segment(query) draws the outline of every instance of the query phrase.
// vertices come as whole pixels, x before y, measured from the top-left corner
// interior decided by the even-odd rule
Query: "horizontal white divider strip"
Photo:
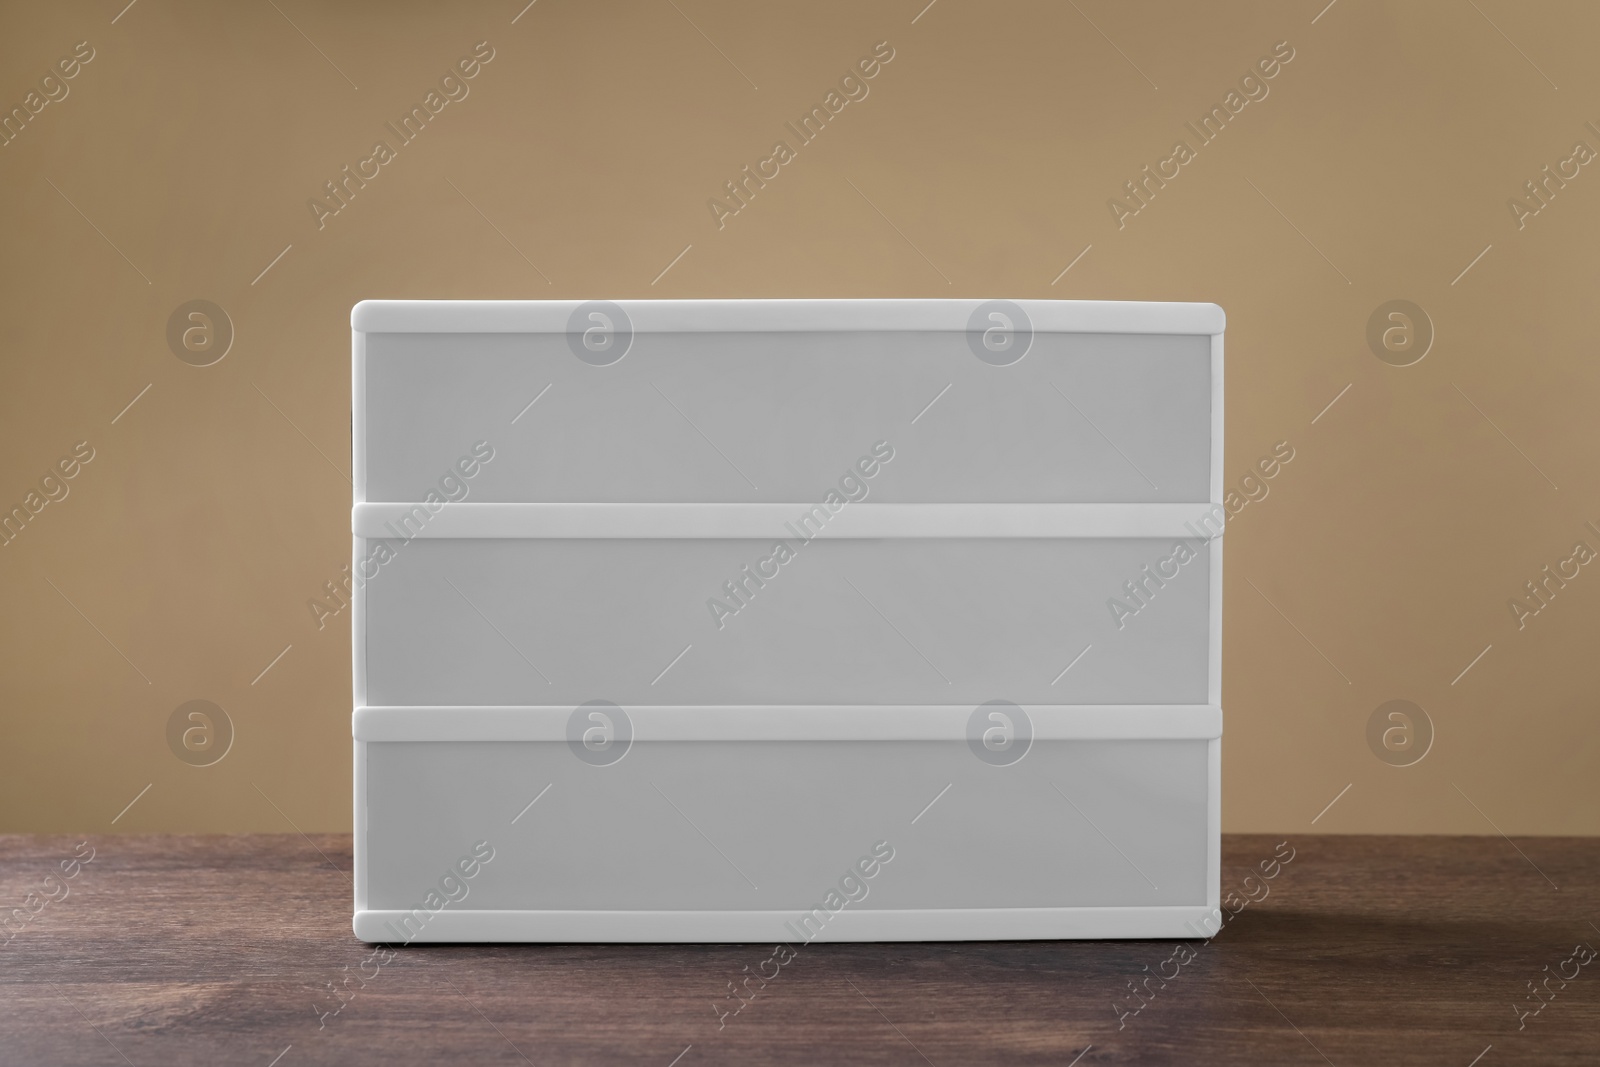
[[[620,300],[634,332],[768,332],[935,331],[964,333],[980,299],[876,299],[846,300],[777,299],[771,300]],[[366,333],[566,333],[571,315],[584,301],[413,301],[363,300],[354,306],[350,317],[353,330]],[[1027,314],[1034,332],[1214,335],[1224,332],[1225,318],[1222,308],[1212,303],[1014,300]]]
[[[591,942],[653,942],[662,941],[785,944],[798,949],[805,943],[793,933],[809,904],[787,911],[578,911],[482,910],[449,907],[431,913],[419,900],[416,911],[358,910],[352,924],[355,936],[370,943],[401,943],[412,929],[415,942],[530,941]],[[1215,910],[1201,905],[1131,907],[920,909],[867,909],[848,906],[828,917],[814,941],[1071,939],[1076,938],[1203,938],[1220,923]]]
[[[626,706],[634,743],[665,741],[835,741],[966,740],[973,705],[940,705],[768,706]],[[369,706],[354,709],[353,739],[364,742],[473,741],[565,741],[573,706]],[[1213,739],[1222,736],[1222,712],[1216,705],[1022,705],[1035,740],[1122,740]]]
[[[966,538],[1205,538],[1209,530],[1201,521],[1213,515],[1211,531],[1220,531],[1224,507],[1199,503],[852,503],[831,514],[825,506],[796,503],[521,503],[447,502],[442,504],[367,502],[353,505],[352,533],[365,538],[622,538],[667,539]]]

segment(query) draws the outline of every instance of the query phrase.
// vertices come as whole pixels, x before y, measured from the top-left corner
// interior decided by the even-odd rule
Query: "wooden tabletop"
[[[1600,839],[1384,837],[1223,837],[1223,891],[1239,909],[1211,942],[979,942],[808,945],[736,1014],[720,1018],[730,982],[757,971],[772,946],[416,946],[377,956],[350,934],[350,839],[344,835],[224,837],[0,837],[0,907],[16,909],[0,959],[0,1063],[93,1065],[510,1064],[938,1064],[1421,1064],[1457,1067],[1600,1062],[1600,961],[1588,961],[1600,940]]]

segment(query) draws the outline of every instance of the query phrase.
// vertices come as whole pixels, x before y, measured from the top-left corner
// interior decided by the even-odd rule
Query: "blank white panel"
[[[1152,595],[1148,607],[1119,627],[1106,602],[1127,582],[1172,549],[1170,541],[1050,539],[837,540],[812,542],[718,627],[706,601],[732,602],[721,586],[768,552],[768,540],[420,540],[407,544],[368,586],[368,702],[375,704],[554,704],[606,699],[621,703],[979,703],[991,699],[1046,703],[1205,703],[1209,582],[1203,553]],[[1092,645],[1064,676],[1059,672]]]
[[[367,337],[367,500],[419,501],[469,441],[490,440],[498,453],[472,485],[472,501],[817,501],[874,442],[887,440],[898,454],[872,482],[872,499],[885,502],[1046,502],[1193,501],[1210,499],[1210,337],[1038,334],[1028,355],[1013,366],[995,367],[976,360],[962,333],[639,334],[620,362],[597,368],[575,358],[562,334],[372,334]]]
[[[599,768],[575,760],[563,742],[374,743],[368,745],[370,908],[403,909],[416,904],[471,841],[489,840],[497,851],[458,906],[465,909],[632,910],[807,910],[877,840],[888,840],[896,855],[871,882],[861,909],[1083,907],[1204,903],[1207,741],[1036,741],[1020,762],[1006,768],[981,764],[961,741],[802,742],[636,742],[621,762]]]

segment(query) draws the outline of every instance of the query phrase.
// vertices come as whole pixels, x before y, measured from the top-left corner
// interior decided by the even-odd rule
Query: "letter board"
[[[753,941],[1202,936],[1215,929],[1219,890],[1223,312],[1213,304],[974,300],[755,300],[743,301],[362,301],[353,311],[355,933],[367,941]]]

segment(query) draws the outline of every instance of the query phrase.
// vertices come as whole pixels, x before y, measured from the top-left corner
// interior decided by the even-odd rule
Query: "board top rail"
[[[351,309],[351,326],[356,333],[567,333],[574,313],[586,305],[613,304],[625,312],[635,333],[730,332],[966,332],[975,310],[991,301],[980,299],[751,299],[743,300],[495,301],[426,300],[362,300]],[[1215,303],[1177,302],[1020,300],[1002,302],[1025,312],[1033,333],[1165,334],[1218,336],[1224,332],[1225,312]]]

